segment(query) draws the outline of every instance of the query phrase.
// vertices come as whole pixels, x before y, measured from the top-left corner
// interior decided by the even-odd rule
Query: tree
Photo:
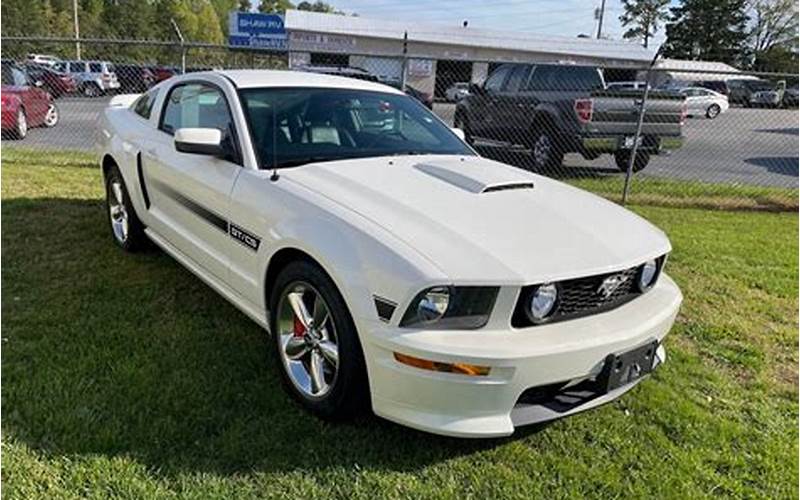
[[[264,13],[285,13],[286,10],[294,8],[294,4],[293,4],[288,0],[261,0],[258,7],[258,11]]]
[[[238,10],[244,12],[248,12],[252,10],[252,5],[251,0],[239,0],[238,3]]]
[[[305,1],[300,2],[297,6],[297,10],[311,11],[315,12],[328,13],[339,14],[341,15],[345,13],[338,10],[329,4],[328,4],[319,0],[313,3]]]
[[[622,4],[625,12],[619,18],[623,27],[629,27],[622,37],[628,39],[641,39],[645,48],[648,47],[649,39],[657,33],[661,22],[666,21],[669,17],[668,12],[666,8],[671,0],[622,0]]]
[[[748,35],[747,27],[746,0],[683,0],[679,6],[671,8],[670,20],[666,27],[667,40],[665,44],[664,56],[694,60],[704,60],[717,61],[739,66],[748,66],[751,58],[747,45]]]
[[[798,40],[798,25],[797,21],[798,11],[796,0],[751,0],[749,11],[752,22],[752,27],[750,32],[751,46],[756,58],[776,47],[797,50]]]

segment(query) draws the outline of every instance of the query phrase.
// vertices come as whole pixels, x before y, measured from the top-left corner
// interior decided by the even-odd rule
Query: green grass
[[[669,360],[655,375],[618,402],[540,429],[522,429],[509,440],[465,441],[425,435],[369,416],[350,424],[327,425],[298,408],[280,389],[274,359],[262,330],[161,252],[127,256],[112,245],[104,217],[99,171],[82,155],[20,153],[7,148],[2,165],[2,401],[2,479],[6,498],[118,497],[179,497],[202,498],[281,497],[354,498],[399,497],[419,498],[736,497],[797,498],[798,450],[798,244],[797,214],[639,206],[632,208],[667,231],[675,247],[667,268],[687,296],[680,316],[668,340]]]

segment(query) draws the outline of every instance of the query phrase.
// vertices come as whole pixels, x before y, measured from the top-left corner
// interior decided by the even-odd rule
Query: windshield
[[[263,168],[298,166],[305,163],[367,157],[420,154],[474,155],[472,151],[439,120],[416,101],[404,95],[354,90],[307,88],[259,88],[240,91],[247,115],[253,142]]]
[[[773,90],[773,85],[768,82],[764,81],[750,81],[746,84],[750,90],[755,91]]]

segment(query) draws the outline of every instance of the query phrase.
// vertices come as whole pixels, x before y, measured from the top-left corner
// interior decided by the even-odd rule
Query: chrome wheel
[[[714,104],[707,109],[706,117],[710,119],[714,119],[716,117],[720,114],[721,109],[718,105]]]
[[[54,104],[50,104],[45,118],[44,123],[46,127],[51,127],[55,126],[58,122],[59,118],[59,113],[58,109]]]
[[[108,195],[108,204],[112,228],[115,239],[122,245],[128,240],[129,226],[129,217],[123,201],[123,188],[120,180],[115,178],[110,181],[110,187]]]
[[[27,134],[28,127],[25,113],[21,109],[17,114],[17,126],[16,135],[20,138],[24,138]]]
[[[279,338],[279,350],[283,365],[292,383],[304,396],[314,399],[321,398],[328,394],[336,383],[339,361],[336,328],[327,303],[315,288],[307,283],[299,281],[291,284],[282,292],[278,303],[277,314],[277,334]]]
[[[548,165],[552,152],[552,144],[549,135],[545,134],[541,134],[537,138],[533,148],[533,155],[535,163],[538,167],[543,167]]]

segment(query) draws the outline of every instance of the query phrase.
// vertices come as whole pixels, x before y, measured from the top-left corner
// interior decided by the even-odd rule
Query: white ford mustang
[[[325,418],[344,418],[368,407],[380,416],[416,428],[445,435],[480,437],[509,435],[516,426],[559,418],[606,403],[628,391],[666,359],[662,342],[679,310],[682,294],[663,269],[670,245],[665,235],[640,217],[616,205],[567,185],[480,157],[426,108],[397,90],[374,83],[315,74],[271,71],[224,71],[185,75],[164,82],[143,95],[114,97],[99,123],[98,152],[106,187],[109,220],[114,241],[125,250],[138,250],[150,239],[271,333],[285,388],[307,408]]]

